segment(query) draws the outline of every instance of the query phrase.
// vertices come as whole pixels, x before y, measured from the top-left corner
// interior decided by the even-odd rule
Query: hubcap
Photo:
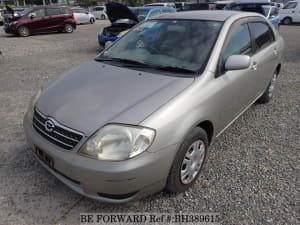
[[[268,91],[268,96],[271,98],[273,94],[273,92],[275,88],[277,79],[277,75],[275,74],[274,74],[271,80],[270,85]]]
[[[188,184],[192,182],[195,178],[199,172],[203,163],[205,154],[205,147],[206,149],[204,142],[201,140],[197,140],[190,146],[183,160],[181,167],[180,178],[182,183],[184,184]]]
[[[26,28],[23,27],[20,29],[20,33],[24,36],[28,35],[27,34]]]
[[[66,28],[67,33],[68,32],[71,32],[72,30],[72,28],[69,24]]]

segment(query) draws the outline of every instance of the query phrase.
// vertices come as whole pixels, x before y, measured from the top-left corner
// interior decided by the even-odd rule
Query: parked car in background
[[[214,2],[215,6],[215,9],[218,10],[222,10],[229,4],[234,2],[232,1],[228,1],[230,0],[226,1],[216,1]]]
[[[274,26],[278,29],[279,29],[280,19],[278,15],[278,8],[274,6],[273,6],[267,1],[262,1],[256,0],[254,1],[235,1],[227,5],[226,5],[224,9],[229,10],[242,11],[251,12],[255,12],[263,15],[267,17]]]
[[[146,7],[169,7],[176,8],[176,7],[175,3],[171,2],[156,2],[158,3],[154,3],[143,5]]]
[[[139,24],[93,60],[87,62],[38,90],[31,100],[23,122],[26,139],[37,160],[50,172],[69,187],[80,194],[98,200],[114,203],[133,201],[164,189],[172,193],[185,192],[196,182],[207,157],[209,145],[229,126],[255,102],[265,103],[271,100],[281,67],[284,44],[281,36],[265,17],[256,13],[229,11],[193,11],[162,15],[158,18],[149,20]],[[142,40],[138,38],[146,32],[153,34]]]
[[[96,19],[95,16],[86,10],[82,8],[78,7],[73,7],[75,8],[72,8],[76,23],[77,24],[91,23],[92,24],[94,23]]]
[[[299,0],[297,1],[291,1],[289,2],[279,11],[280,19],[283,22],[281,23],[287,25],[289,24],[296,23],[300,23],[300,2]]]
[[[139,22],[157,17],[162,14],[167,13],[172,13],[176,12],[176,9],[172,7],[152,7],[148,6],[150,7],[130,7],[130,9],[137,17]]]
[[[157,17],[162,14],[176,12],[175,8],[167,7],[161,7],[157,6],[153,7],[133,7],[129,8],[126,6],[119,3],[111,2],[106,5],[108,19],[112,22],[110,26],[104,28],[101,33],[98,34],[98,42],[101,47],[105,47],[106,43],[108,42],[110,43],[116,40],[126,33],[128,30],[139,22],[149,19]]]
[[[97,19],[106,19],[107,17],[106,11],[106,7],[104,6],[97,6],[93,8],[91,12],[95,17]]]
[[[264,15],[265,15],[267,19],[269,19],[272,24],[278,29],[279,29],[280,23],[279,8],[275,6],[267,5],[263,5],[262,7],[264,11]]]
[[[179,3],[175,3],[176,7],[176,11],[184,11],[201,10],[206,10],[210,9],[210,7],[208,3],[198,3],[182,2],[177,2]]]
[[[76,23],[74,18],[73,11],[69,7],[63,6],[56,6],[52,5],[50,6],[42,6],[30,8],[20,12],[19,16],[10,18],[6,21],[5,20],[4,29],[6,33],[17,34],[23,37],[26,37],[33,33],[37,33],[59,31],[64,31],[71,34],[76,27]]]
[[[267,0],[256,0],[250,1],[252,0],[247,1],[233,1],[232,3],[228,4],[223,8],[226,10],[233,10],[240,11],[255,12],[259,13],[263,15],[264,15],[264,11],[262,7],[264,5],[271,5],[271,3]]]

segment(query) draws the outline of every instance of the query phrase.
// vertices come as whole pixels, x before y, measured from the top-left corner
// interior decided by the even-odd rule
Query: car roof
[[[245,12],[229,10],[196,10],[194,11],[185,11],[174,13],[163,14],[158,18],[161,19],[182,19],[201,20],[224,21],[228,19],[229,17],[237,15],[240,15],[240,17],[254,16],[258,16],[258,14],[256,13]]]

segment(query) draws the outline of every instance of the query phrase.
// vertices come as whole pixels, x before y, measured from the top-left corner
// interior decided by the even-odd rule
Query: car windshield
[[[204,69],[220,30],[222,26],[222,22],[201,20],[150,20],[138,25],[95,59],[98,60],[118,59],[119,63],[122,59],[128,61],[150,66],[174,68],[195,72],[199,72]]]
[[[148,9],[141,9],[135,8],[137,9],[131,9],[138,19],[139,21],[140,22],[144,20],[145,20],[145,19],[147,15],[150,10],[150,8]]]
[[[17,13],[21,16],[24,16],[25,15],[32,10],[32,8],[28,8],[24,10]]]

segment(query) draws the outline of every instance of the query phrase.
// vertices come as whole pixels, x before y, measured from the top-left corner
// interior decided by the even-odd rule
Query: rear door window
[[[60,8],[46,8],[46,15],[49,16],[56,15],[60,15],[61,13],[61,12]]]
[[[274,34],[271,28],[266,23],[260,22],[251,22],[250,24],[250,28],[252,33],[256,48],[256,52],[268,46],[274,42],[275,40]]]
[[[45,15],[45,11],[42,7],[42,9],[39,9],[32,12],[31,14],[35,16],[33,17],[44,17]]]

